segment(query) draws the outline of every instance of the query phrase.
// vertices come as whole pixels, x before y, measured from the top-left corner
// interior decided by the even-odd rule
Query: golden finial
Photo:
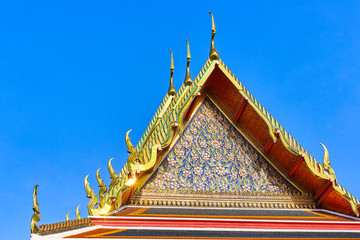
[[[69,216],[68,216],[70,212],[69,211],[66,215],[66,221],[70,221]]]
[[[76,209],[75,215],[76,213],[76,219],[81,219],[81,218],[79,210],[80,205],[78,205]]]
[[[186,38],[187,44],[187,62],[186,73],[184,82],[187,86],[191,85],[193,81],[190,74],[190,69],[189,71],[191,57],[190,52],[189,42]]]
[[[117,177],[116,173],[113,169],[111,162],[112,162],[113,158],[111,158],[108,162],[108,168],[111,180],[112,179],[116,179]]]
[[[324,144],[320,143],[318,144],[322,145],[324,153],[323,160],[323,165],[324,169],[328,171],[330,175],[332,175],[335,179],[335,173],[334,171],[330,166],[331,163],[329,159],[329,154],[327,149]]]
[[[172,96],[174,96],[176,93],[176,91],[173,84],[173,75],[174,69],[173,54],[170,48],[171,58],[171,68],[170,81],[170,85],[168,90],[168,94]]]
[[[131,130],[128,130],[125,136],[125,140],[127,148],[128,148],[127,152],[131,154],[131,153],[135,152],[135,149],[132,143],[131,142],[129,135],[129,133],[133,130],[129,129]]]
[[[116,173],[113,169],[112,165],[111,164],[111,160],[112,162],[113,158],[111,158],[108,163],[108,168],[111,180],[110,185],[109,183],[108,193],[111,194],[114,189],[114,187],[118,184],[119,180],[119,179]]]
[[[87,179],[89,175],[87,175],[84,179],[84,184],[88,199],[89,198],[90,198],[89,202],[87,206],[89,215],[93,215],[92,213],[92,209],[94,209],[96,204],[98,203],[98,199],[96,195],[92,189],[91,189],[87,180]]]
[[[100,207],[104,206],[105,202],[105,196],[104,198],[106,191],[107,193],[107,188],[103,181],[100,177],[99,173],[100,167],[96,172],[96,177],[99,185],[98,185],[100,188],[99,193]]]
[[[215,48],[214,42],[214,38],[216,33],[216,29],[214,20],[214,16],[213,16],[212,12],[209,11],[210,15],[211,13],[212,21],[212,31],[211,44],[210,51],[209,55],[210,59],[214,60],[218,60],[219,59],[219,55]]]
[[[31,220],[31,233],[38,233],[39,231],[39,229],[37,225],[37,222],[40,221],[40,217],[39,206],[37,198],[37,187],[40,185],[36,185],[34,188],[33,193],[33,206],[32,208],[34,212],[32,217]]]

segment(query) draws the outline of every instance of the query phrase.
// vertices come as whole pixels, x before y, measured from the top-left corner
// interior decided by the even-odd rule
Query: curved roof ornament
[[[171,69],[170,78],[170,85],[168,90],[168,94],[171,96],[174,96],[176,93],[176,91],[173,84],[173,75],[174,69],[173,54],[170,48],[171,58],[171,66],[170,71]]]
[[[184,83],[186,86],[190,86],[191,85],[193,81],[190,74],[190,69],[189,71],[191,57],[189,43],[189,42],[186,38],[187,46],[187,62],[186,73],[184,81]]]
[[[34,212],[32,217],[31,220],[31,233],[38,233],[39,231],[39,229],[37,225],[37,222],[40,221],[40,215],[39,206],[37,198],[37,187],[40,185],[36,185],[34,188],[33,193],[33,206],[32,208]]]
[[[66,222],[70,221],[69,214],[71,212],[68,212],[65,217],[66,221],[65,219]]]
[[[77,220],[81,219],[80,213],[79,210],[80,205],[78,205],[76,209],[75,216],[76,214],[76,218]]]
[[[336,179],[336,176],[334,171],[331,167],[330,165],[331,163],[329,159],[329,154],[327,149],[324,144],[323,144],[319,142],[320,145],[322,145],[324,153],[323,160],[323,168],[327,171],[328,171],[331,176],[335,179]]]
[[[215,22],[214,21],[214,17],[212,13],[212,12],[209,11],[209,14],[211,14],[212,20],[212,29],[211,44],[210,49],[209,58],[213,60],[217,60],[219,59],[219,55],[215,48],[214,41],[215,36],[216,32]]]
[[[100,187],[99,194],[99,202],[100,200],[99,204],[101,208],[102,207],[105,205],[105,193],[107,192],[107,188],[100,176],[99,172],[100,168],[96,171],[96,177],[99,185],[98,186]]]

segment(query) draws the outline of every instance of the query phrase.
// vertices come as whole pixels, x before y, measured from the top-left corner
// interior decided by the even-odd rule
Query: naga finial
[[[186,73],[185,77],[184,82],[185,85],[189,86],[191,85],[193,81],[191,77],[189,67],[190,69],[190,62],[191,58],[190,51],[189,42],[186,38],[187,46],[187,62]]]
[[[34,188],[33,193],[33,206],[32,208],[34,212],[32,217],[31,220],[31,233],[38,233],[39,231],[39,229],[37,225],[37,222],[40,221],[40,217],[39,206],[37,198],[37,187],[40,185],[36,185]]]
[[[111,158],[108,162],[108,168],[110,176],[110,177],[112,180],[116,178],[117,178],[117,174],[116,173],[113,169],[111,162],[112,162],[113,158]]]
[[[131,138],[130,140],[129,133],[133,130],[129,129],[131,130],[128,130],[125,136],[125,140],[127,148],[128,148],[127,152],[131,154],[131,153],[135,152],[135,149],[132,143],[131,142]]]
[[[89,202],[87,206],[88,207],[88,211],[89,215],[93,215],[92,213],[92,209],[94,209],[96,204],[98,203],[98,199],[96,195],[92,189],[91,189],[87,180],[87,179],[89,175],[88,175],[84,178],[84,182],[86,193],[87,193],[87,197],[90,198]]]
[[[69,217],[69,213],[70,213],[69,211],[66,215],[66,220],[64,221],[70,221]]]
[[[330,166],[331,163],[329,159],[329,154],[327,149],[324,144],[320,143],[318,144],[322,145],[324,153],[323,160],[323,165],[324,169],[328,171],[330,175],[332,175],[335,179],[335,173],[334,171]]]
[[[215,22],[214,21],[214,17],[212,13],[212,12],[209,11],[209,14],[211,14],[212,20],[212,29],[211,44],[210,51],[209,55],[210,59],[214,60],[218,60],[219,59],[219,55],[215,48],[214,40],[216,32]]]
[[[116,173],[113,169],[113,168],[111,164],[111,160],[112,162],[113,158],[111,158],[108,163],[108,168],[111,180],[110,184],[109,185],[109,191],[108,191],[110,194],[119,181],[118,177]]]
[[[78,219],[82,219],[81,218],[79,210],[80,205],[78,205],[75,212],[76,218],[76,219],[80,220]]]
[[[170,78],[170,85],[168,90],[168,94],[171,96],[174,96],[176,93],[176,91],[173,84],[173,75],[174,69],[173,54],[170,48],[171,58],[171,66],[170,71],[171,69]]]
[[[100,204],[99,202],[100,207],[104,206],[105,202],[105,196],[104,198],[106,191],[107,193],[107,188],[103,181],[100,177],[99,173],[100,167],[96,172],[96,177],[99,185],[98,185],[100,188],[99,192],[99,196]]]

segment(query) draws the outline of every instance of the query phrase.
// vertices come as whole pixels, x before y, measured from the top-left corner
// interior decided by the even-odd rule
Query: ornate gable
[[[138,199],[137,203],[149,204],[150,203],[158,205],[168,204],[167,197],[162,193],[173,194],[174,199],[170,203],[191,205],[199,194],[208,195],[219,194],[218,199],[207,199],[202,202],[203,205],[208,205],[217,200],[233,195],[234,204],[249,204],[254,202],[252,195],[257,195],[256,204],[252,207],[266,205],[273,206],[272,200],[284,197],[278,207],[294,207],[300,205],[304,207],[314,207],[311,200],[305,193],[306,197],[278,172],[232,124],[210,99],[206,98],[197,111],[177,141],[168,154],[151,177],[133,197],[133,199]],[[189,200],[181,201],[185,197]],[[296,196],[297,200],[291,200]],[[266,200],[269,196],[271,200]]]
[[[219,57],[214,45],[214,39],[216,31],[214,19],[212,15],[212,34],[209,58],[195,79],[191,79],[189,67],[191,56],[188,42],[187,66],[184,83],[176,93],[173,83],[173,75],[174,67],[171,53],[171,63],[170,86],[168,92],[136,147],[131,144],[128,130],[125,136],[129,157],[121,170],[114,170],[110,158],[108,165],[111,182],[107,188],[101,178],[98,169],[96,175],[100,189],[98,197],[85,176],[84,185],[89,200],[88,211],[91,218],[81,219],[78,206],[76,210],[77,220],[71,222],[66,214],[66,222],[37,226],[40,216],[37,199],[37,185],[33,193],[33,208],[34,212],[31,222],[31,229],[34,239],[47,238],[47,234],[60,234],[54,236],[62,238],[60,231],[87,226],[91,237],[102,237],[93,233],[108,231],[115,234],[103,236],[129,237],[138,234],[124,229],[125,226],[140,227],[163,226],[192,227],[198,224],[202,227],[216,226],[220,229],[219,233],[223,236],[222,227],[233,228],[236,220],[236,226],[242,229],[249,228],[257,229],[267,227],[273,228],[275,224],[256,220],[251,222],[242,220],[249,218],[269,219],[269,216],[288,221],[287,217],[303,216],[308,219],[314,215],[322,217],[317,224],[313,221],[304,224],[304,221],[290,222],[277,221],[276,225],[281,231],[290,229],[288,224],[301,230],[308,229],[328,230],[333,229],[352,230],[360,228],[354,222],[342,224],[332,221],[340,219],[328,214],[315,214],[318,209],[310,214],[307,210],[280,210],[273,211],[266,208],[321,208],[352,216],[359,216],[360,202],[339,184],[334,171],[330,166],[329,155],[324,145],[324,163],[317,162],[259,103],[233,74]],[[172,216],[167,219],[146,220],[142,215],[140,222],[136,217],[147,211],[147,216]],[[239,207],[240,209],[224,209],[204,208],[198,209],[184,206]],[[262,211],[244,211],[243,207],[260,207]],[[148,207],[150,205],[183,206],[178,208]],[[214,218],[232,218],[224,225],[224,221],[214,222]],[[213,217],[211,221],[200,220],[195,224],[196,217],[203,218]],[[99,229],[105,226],[118,227],[116,234],[112,229]],[[198,232],[200,237],[207,236],[208,231]],[[161,234],[152,232],[149,236],[166,236]],[[183,222],[179,225],[177,216],[181,216]],[[189,213],[188,220],[183,218]],[[330,223],[324,226],[324,220]],[[147,205],[140,207],[133,205]],[[81,234],[76,237],[85,237]]]

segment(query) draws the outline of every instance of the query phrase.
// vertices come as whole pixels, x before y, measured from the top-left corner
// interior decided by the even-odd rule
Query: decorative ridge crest
[[[91,226],[91,219],[89,218],[80,218],[82,219],[71,220],[57,223],[40,225],[39,230],[40,233],[56,230],[62,229],[71,228],[78,226],[84,225]]]

